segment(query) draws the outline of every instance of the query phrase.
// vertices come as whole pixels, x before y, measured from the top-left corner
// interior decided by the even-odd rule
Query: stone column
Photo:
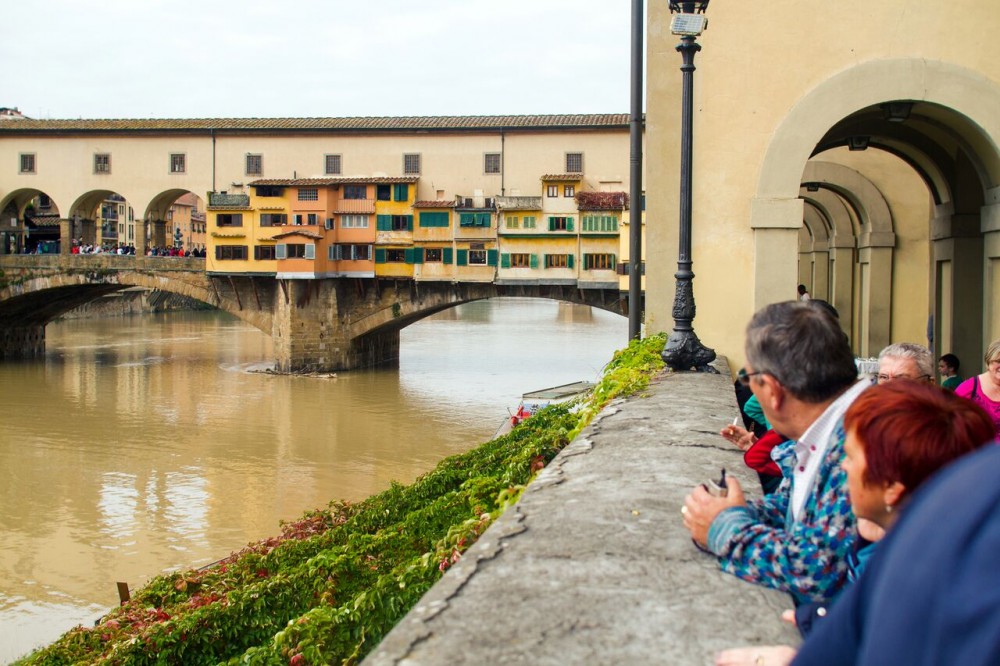
[[[73,221],[69,219],[59,219],[60,239],[60,254],[65,255],[70,255],[72,246],[73,236]]]
[[[954,215],[942,210],[932,222],[932,246],[933,264],[932,279],[934,292],[935,354],[955,353],[963,363],[963,371],[979,367],[985,346],[984,338],[992,304],[987,297],[989,289],[984,292],[984,238],[994,232],[981,233],[981,229],[989,229],[997,213],[990,212],[993,206],[983,207],[981,216],[969,215]]]
[[[145,255],[146,249],[147,220],[134,220],[134,231],[135,235],[134,244],[137,257]]]
[[[167,247],[168,243],[167,241],[166,224],[165,220],[156,220],[153,222],[152,243],[154,247],[162,248]]]
[[[830,297],[829,302],[838,310],[842,330],[851,337],[853,327],[853,306],[854,296],[853,291],[855,256],[855,241],[853,237],[844,238],[836,237],[831,242],[829,254],[830,260],[829,277]],[[852,346],[859,354],[859,346],[855,340]]]
[[[984,262],[985,278],[984,282],[985,290],[983,297],[984,311],[983,334],[983,352],[980,357],[985,353],[985,349],[992,341],[1000,339],[1000,204],[993,204],[982,208],[981,229],[983,236]],[[1000,190],[994,192],[1000,199]]]
[[[96,244],[97,239],[96,224],[96,220],[84,219],[80,221],[80,236],[84,244]]]
[[[754,311],[770,303],[796,299],[799,230],[803,223],[804,202],[801,198],[787,199],[758,199],[752,200],[750,220],[754,233]]]
[[[891,335],[892,273],[892,259],[895,242],[895,234],[891,232],[866,232],[859,239],[859,261],[861,272],[859,290],[860,294],[859,351],[862,356],[867,357],[875,356],[890,343]]]

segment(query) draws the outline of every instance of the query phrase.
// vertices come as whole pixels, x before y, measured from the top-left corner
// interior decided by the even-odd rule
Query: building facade
[[[985,345],[1000,337],[1000,76],[1000,15],[990,3],[965,0],[945,5],[909,0],[814,3],[786,0],[766,5],[717,1],[705,12],[710,26],[698,37],[693,103],[693,250],[698,336],[740,367],[744,325],[757,307],[795,297],[797,283],[835,305],[858,356],[873,356],[889,342],[909,341],[933,345],[935,353],[955,352],[970,373],[980,368]],[[648,77],[646,190],[650,220],[648,246],[659,260],[649,263],[646,330],[671,329],[675,264],[662,258],[676,257],[681,123],[681,61],[667,3],[649,3],[647,57]]]

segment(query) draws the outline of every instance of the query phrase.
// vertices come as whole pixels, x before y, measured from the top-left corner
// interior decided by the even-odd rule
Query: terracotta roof
[[[0,125],[0,133],[91,132],[204,132],[212,131],[235,132],[369,132],[513,130],[519,129],[532,130],[585,128],[590,129],[606,128],[627,129],[630,121],[629,114],[551,114],[547,115],[445,116],[288,118],[207,118],[185,119],[24,119]]]
[[[292,230],[271,236],[274,239],[279,239],[297,235],[306,237],[315,240],[320,240],[324,237],[320,234],[303,229],[292,229]]]
[[[60,218],[59,215],[36,215],[28,218],[31,223],[38,227],[58,226],[60,221],[66,218]]]
[[[368,177],[361,176],[355,177],[308,178],[290,179],[261,179],[250,182],[247,186],[283,186],[287,187],[294,186],[330,186],[344,184],[414,183],[419,180],[419,176],[372,176]]]
[[[577,182],[583,179],[583,173],[569,173],[567,174],[550,174],[542,175],[540,179],[543,181],[568,182]]]
[[[417,201],[413,204],[412,208],[454,208],[456,205],[456,201],[452,200],[426,200],[422,201]]]

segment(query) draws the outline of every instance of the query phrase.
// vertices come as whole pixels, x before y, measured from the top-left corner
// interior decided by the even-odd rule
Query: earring
[[[887,514],[891,513],[893,509],[892,505],[885,504],[885,511]]]

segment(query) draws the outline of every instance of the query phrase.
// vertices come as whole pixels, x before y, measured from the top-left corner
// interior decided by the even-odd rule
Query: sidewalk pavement
[[[716,558],[697,550],[683,526],[679,509],[691,486],[719,475],[720,468],[737,477],[750,496],[760,495],[756,476],[743,464],[741,453],[717,434],[738,412],[726,359],[715,362],[722,375],[662,372],[644,394],[608,406],[528,487],[518,504],[507,511],[449,571],[366,659],[366,666],[453,664],[710,664],[716,651],[737,645],[798,644],[797,630],[779,621],[781,610],[793,607],[787,595],[747,583],[719,571]]]

